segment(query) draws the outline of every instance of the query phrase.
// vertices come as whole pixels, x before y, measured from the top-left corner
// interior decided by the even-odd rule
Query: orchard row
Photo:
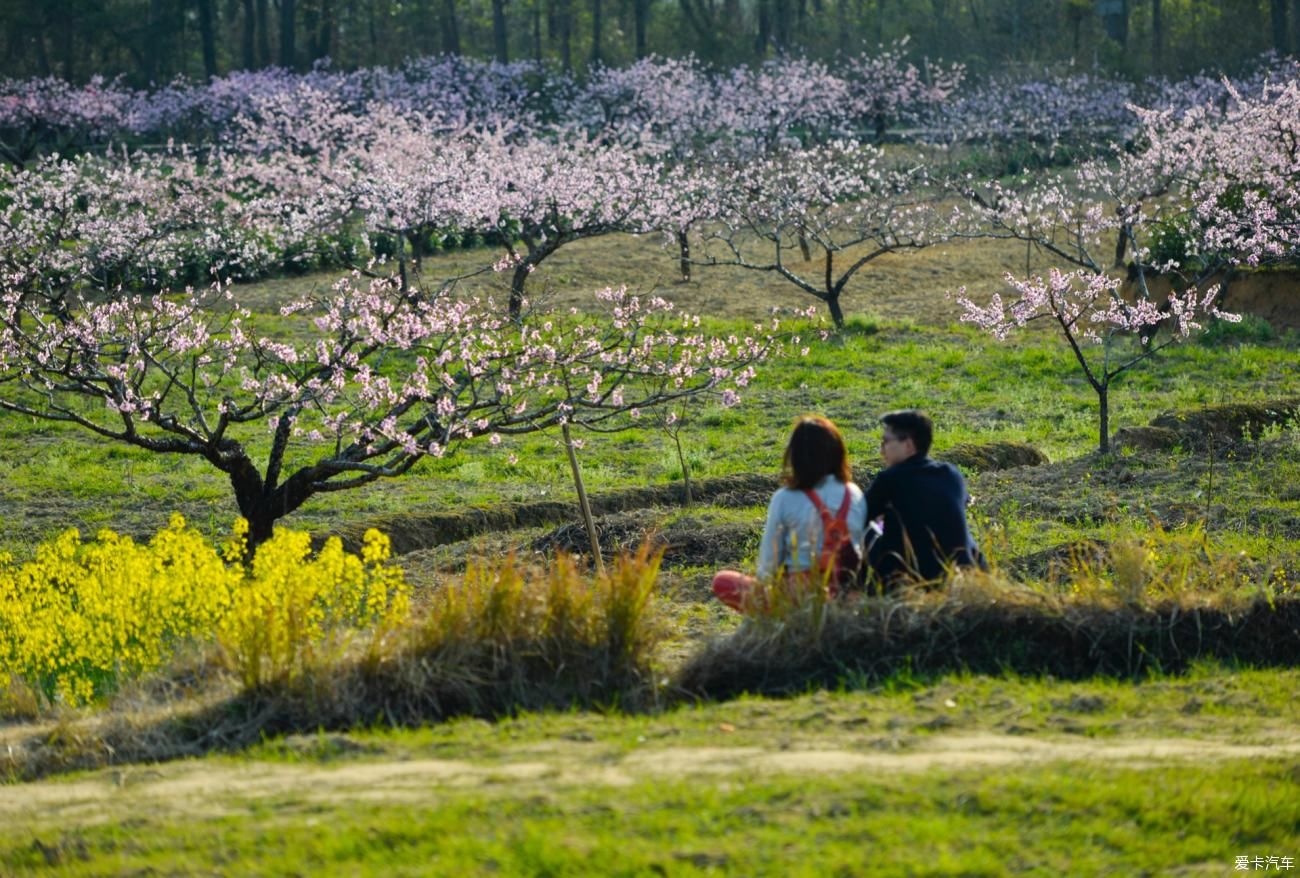
[[[1257,96],[1265,86],[1296,78],[1296,63],[1264,56],[1252,73],[1231,81],[1204,74],[1177,81],[1153,79],[1138,83],[1070,68],[969,80],[960,65],[909,61],[904,42],[871,53],[844,57],[832,65],[788,56],[757,66],[714,71],[694,59],[645,59],[625,68],[596,67],[581,79],[529,61],[503,64],[443,56],[416,59],[394,68],[377,67],[344,72],[322,67],[304,75],[276,69],[235,73],[198,83],[182,79],[148,92],[98,78],[79,88],[56,78],[0,81],[0,147],[8,162],[21,164],[49,151],[67,155],[114,145],[182,143],[265,146],[245,139],[248,124],[267,116],[294,121],[281,137],[311,148],[320,113],[362,115],[377,112],[415,117],[434,130],[450,132],[469,126],[566,139],[579,135],[655,153],[721,147],[744,153],[846,137],[882,141],[885,137],[931,143],[1031,144],[1042,158],[1132,138],[1140,123],[1130,104],[1181,112],[1212,103],[1223,109],[1236,95]]]

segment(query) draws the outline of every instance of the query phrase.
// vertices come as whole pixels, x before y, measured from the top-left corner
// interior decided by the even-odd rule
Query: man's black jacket
[[[963,478],[955,466],[918,454],[879,473],[866,491],[867,512],[869,521],[883,516],[884,532],[869,549],[868,561],[884,583],[901,573],[935,580],[943,575],[945,565],[984,565],[969,532],[965,513],[968,497]]]

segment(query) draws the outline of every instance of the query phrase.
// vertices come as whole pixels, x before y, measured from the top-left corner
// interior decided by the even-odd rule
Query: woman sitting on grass
[[[845,521],[850,540],[861,550],[866,526],[866,504],[862,490],[852,482],[847,452],[841,435],[832,422],[823,417],[805,416],[796,422],[784,453],[782,478],[785,486],[775,492],[770,502],[759,555],[757,578],[731,569],[715,574],[712,590],[721,601],[734,609],[743,610],[749,593],[757,582],[783,575],[795,583],[810,583],[815,560],[822,558],[823,516],[818,504],[832,517]]]

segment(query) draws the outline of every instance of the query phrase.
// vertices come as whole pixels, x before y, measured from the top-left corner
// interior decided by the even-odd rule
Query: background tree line
[[[80,82],[95,74],[123,75],[134,85],[161,83],[181,74],[193,77],[274,66],[305,69],[325,58],[342,67],[394,64],[406,56],[447,53],[505,60],[544,60],[578,72],[595,61],[616,65],[651,54],[673,56],[694,53],[708,63],[749,63],[786,51],[822,57],[907,37],[917,54],[969,63],[976,71],[1070,59],[1128,74],[1184,74],[1207,68],[1229,69],[1270,49],[1285,54],[1300,49],[1300,0],[353,0],[0,0],[0,74],[17,77],[55,75]]]

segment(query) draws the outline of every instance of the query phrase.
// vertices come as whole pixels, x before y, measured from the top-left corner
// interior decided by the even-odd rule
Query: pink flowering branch
[[[79,426],[101,437],[159,453],[198,456],[229,477],[240,513],[249,519],[253,544],[269,537],[273,523],[318,494],[351,489],[408,472],[423,456],[451,454],[464,441],[530,433],[566,424],[595,429],[625,423],[632,410],[646,410],[702,394],[716,394],[724,405],[734,404],[759,363],[778,345],[775,325],[746,337],[714,338],[663,300],[610,289],[597,296],[598,315],[537,315],[524,327],[474,301],[418,295],[382,278],[360,287],[354,276],[342,278],[328,295],[284,307],[283,320],[302,325],[275,339],[258,334],[248,313],[233,304],[222,287],[183,297],[71,298],[64,313],[50,314],[41,301],[11,290],[0,297],[0,409]]]

